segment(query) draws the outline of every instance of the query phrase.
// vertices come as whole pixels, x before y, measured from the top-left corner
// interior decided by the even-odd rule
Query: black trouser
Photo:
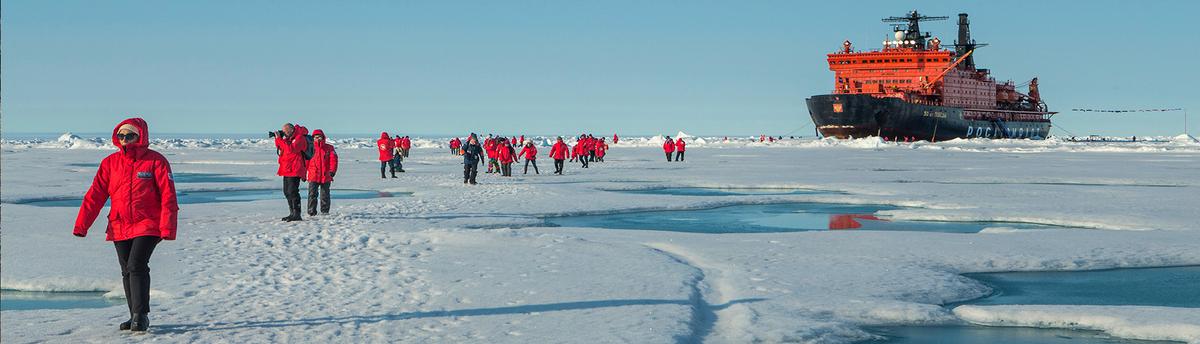
[[[554,159],[554,163],[555,171],[554,173],[559,174],[563,174],[564,164],[564,160],[566,159]]]
[[[150,297],[150,279],[148,263],[155,247],[160,242],[162,238],[151,236],[142,236],[127,240],[114,242],[119,262],[122,269],[122,280],[128,307],[131,314],[141,314],[148,313],[150,309],[149,301]]]
[[[508,163],[503,163],[501,166],[501,172],[502,176],[511,176],[511,167],[512,163]]]
[[[400,155],[396,155],[393,159],[394,166],[393,164],[392,168],[393,172],[403,172],[402,161],[403,160],[401,156]]]
[[[386,178],[386,171],[388,171],[390,165],[390,170],[394,178],[395,174],[395,164],[394,160],[388,160],[386,161],[380,161],[380,165],[381,177]]]
[[[329,182],[322,183],[310,182],[308,188],[308,199],[307,210],[309,215],[314,215],[317,213],[318,197],[318,190],[320,194],[320,212],[323,214],[327,214],[330,209],[330,189],[331,183]]]
[[[534,159],[527,159],[525,163],[524,172],[524,174],[527,174],[530,164],[532,164],[535,170],[535,174],[540,174],[540,173],[536,164],[536,160]]]
[[[300,177],[283,177],[283,192],[288,203],[289,209],[292,215],[300,215],[300,210],[301,198],[299,193]]]
[[[594,150],[590,150],[592,151],[589,151],[589,160],[593,162],[597,161],[596,160],[596,153]]]
[[[677,151],[675,160],[678,161],[684,161],[684,151]]]
[[[478,172],[478,163],[468,163],[464,165],[464,183],[469,182],[475,185],[476,181],[476,177]]]
[[[670,151],[666,152],[665,151],[666,159],[668,162],[672,161],[672,152],[668,152]]]
[[[582,168],[588,168],[588,159],[586,155],[580,155],[578,158],[582,165]]]

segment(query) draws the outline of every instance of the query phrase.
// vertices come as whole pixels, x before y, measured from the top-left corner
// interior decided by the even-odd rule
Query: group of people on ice
[[[308,181],[308,197],[307,212],[310,217],[318,214],[318,199],[320,203],[320,214],[328,214],[330,207],[330,188],[338,167],[338,158],[335,148],[327,142],[327,137],[321,129],[314,130],[310,136],[306,127],[286,122],[282,128],[273,134],[278,157],[278,165],[277,175],[283,177],[283,192],[289,206],[289,215],[280,220],[287,222],[302,220],[300,203],[299,186],[302,181]]]
[[[541,174],[537,165],[538,148],[533,141],[526,141],[524,135],[517,137],[494,136],[490,134],[481,141],[473,132],[464,143],[460,138],[452,138],[449,143],[451,153],[463,156],[464,171],[463,184],[477,184],[478,165],[486,162],[487,168],[486,173],[497,173],[504,177],[512,177],[512,164],[525,160],[523,175],[528,173],[531,164],[536,174]],[[590,162],[602,161],[609,147],[603,138],[598,139],[591,135],[580,135],[574,147],[568,145],[560,136],[550,148],[547,156],[554,160],[554,174],[562,175],[566,159],[581,162],[583,168],[588,168]],[[517,147],[522,148],[518,152]]]
[[[389,136],[387,132],[382,132],[379,140],[377,140],[377,146],[379,153],[380,168],[381,178],[388,178],[386,172],[390,171],[392,178],[397,178],[396,172],[405,172],[402,163],[403,159],[409,157],[409,152],[412,146],[411,139],[407,136],[401,136],[397,135],[393,138]]]
[[[686,150],[686,143],[682,137],[672,140],[671,137],[667,136],[662,146],[665,153],[666,159],[668,162],[672,162],[672,154],[674,153],[675,157],[675,161],[684,162],[684,154]]]

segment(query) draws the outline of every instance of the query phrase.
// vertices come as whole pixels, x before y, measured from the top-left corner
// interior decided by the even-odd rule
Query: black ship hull
[[[1040,112],[972,109],[910,103],[896,98],[879,98],[864,94],[833,94],[814,96],[806,100],[811,117],[821,136],[844,139],[879,136],[889,140],[916,140],[939,141],[961,138],[1018,138],[1041,139],[1048,137],[1051,123],[1048,119],[1043,119]]]

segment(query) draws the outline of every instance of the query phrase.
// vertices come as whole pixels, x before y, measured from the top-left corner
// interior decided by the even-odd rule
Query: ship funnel
[[[959,13],[958,30],[958,39],[955,48],[957,56],[962,57],[975,48],[975,43],[972,39],[970,33],[968,15],[967,13]],[[962,64],[963,68],[969,70],[974,70],[975,68],[972,56],[966,56],[966,58]]]

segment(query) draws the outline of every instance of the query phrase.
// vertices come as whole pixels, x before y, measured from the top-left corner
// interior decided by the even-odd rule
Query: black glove
[[[331,177],[331,178],[335,176],[336,172],[329,172],[329,177]]]

